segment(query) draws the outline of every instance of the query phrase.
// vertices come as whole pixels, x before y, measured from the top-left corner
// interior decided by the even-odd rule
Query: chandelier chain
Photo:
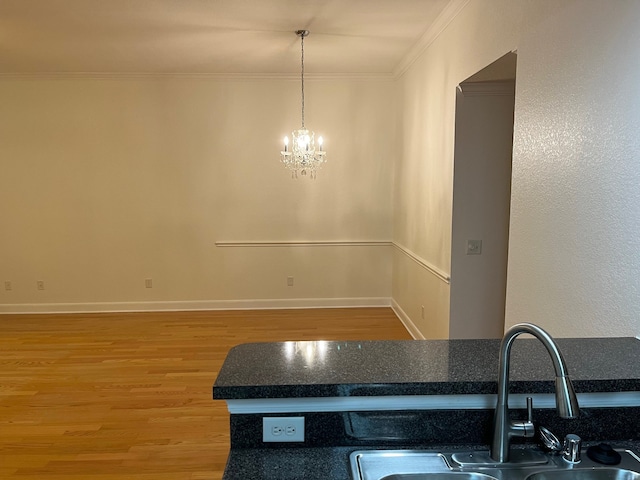
[[[305,119],[305,112],[304,77],[304,33],[301,36],[301,110],[302,130],[305,126],[304,117]]]

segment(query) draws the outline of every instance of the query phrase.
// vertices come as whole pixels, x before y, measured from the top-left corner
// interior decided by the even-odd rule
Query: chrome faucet
[[[494,418],[494,429],[490,455],[491,459],[499,463],[509,462],[510,439],[515,436],[526,437],[534,436],[535,432],[532,420],[532,403],[528,400],[529,419],[525,422],[509,422],[508,399],[509,369],[511,347],[516,337],[523,333],[528,333],[540,340],[547,350],[552,360],[556,376],[555,381],[556,409],[561,418],[577,418],[579,413],[579,407],[576,395],[567,371],[566,365],[558,346],[550,335],[541,328],[533,324],[521,323],[510,328],[503,337],[500,348],[499,361],[498,395]]]

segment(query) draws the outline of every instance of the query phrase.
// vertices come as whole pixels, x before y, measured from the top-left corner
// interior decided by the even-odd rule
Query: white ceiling
[[[358,74],[391,74],[410,51],[430,34],[456,0],[0,0],[0,74],[51,73],[137,73],[284,74],[300,72],[300,41],[293,31],[307,28],[312,33],[305,40],[305,71],[311,73]]]

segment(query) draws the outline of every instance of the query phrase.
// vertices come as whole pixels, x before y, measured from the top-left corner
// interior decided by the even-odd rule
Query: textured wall
[[[513,189],[507,308],[507,324],[525,320],[535,322],[561,336],[640,335],[640,135],[640,57],[637,51],[640,40],[640,3],[635,0],[610,2],[589,0],[568,2],[542,1],[529,2],[525,12],[531,24],[518,46],[518,74],[513,169]]]

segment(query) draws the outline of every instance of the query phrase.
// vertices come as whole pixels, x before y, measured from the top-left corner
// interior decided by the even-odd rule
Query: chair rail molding
[[[265,240],[261,241],[215,241],[216,247],[316,247],[339,246],[391,246],[393,242],[386,240],[381,241],[375,240],[371,241],[355,240],[284,240],[274,241]]]
[[[402,245],[396,242],[392,242],[392,245],[401,252],[416,263],[437,277],[445,283],[450,284],[451,278],[449,274],[441,270],[426,260],[420,257],[410,250]]]

